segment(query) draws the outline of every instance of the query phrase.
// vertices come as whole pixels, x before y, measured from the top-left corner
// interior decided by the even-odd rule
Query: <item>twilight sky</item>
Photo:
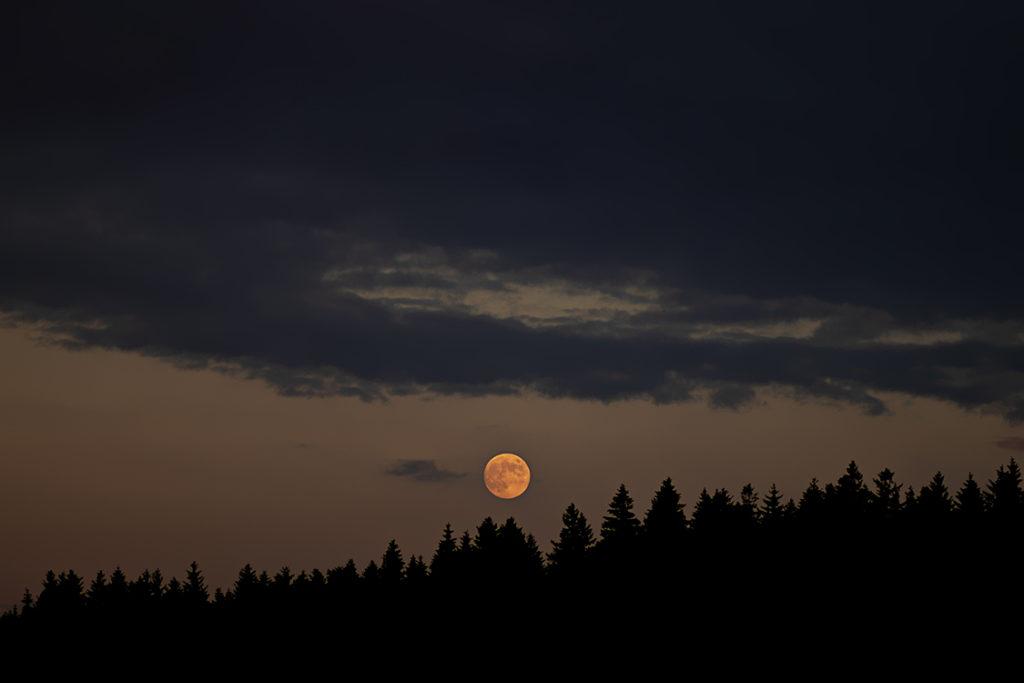
[[[831,481],[853,457],[871,474],[886,464],[916,487],[940,467],[956,486],[969,470],[982,478],[1024,446],[1024,211],[1020,189],[1024,180],[1024,9],[1017,3],[831,3],[395,2],[334,3],[23,3],[0,30],[6,58],[0,133],[0,605],[12,602],[48,568],[156,567],[178,574],[194,558],[223,586],[241,564],[325,568],[354,556],[362,567],[394,536],[406,550],[429,555],[444,522],[468,528],[485,516],[516,515],[547,549],[565,505],[573,499],[596,524],[620,480],[644,507],[661,477],[675,478],[689,507],[701,487],[778,484],[794,498],[812,476]],[[503,449],[522,453],[534,469],[535,481],[524,498],[501,502],[483,491],[479,469]]]

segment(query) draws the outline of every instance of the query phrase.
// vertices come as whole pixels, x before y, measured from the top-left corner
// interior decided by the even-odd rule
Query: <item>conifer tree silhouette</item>
[[[908,485],[904,495],[904,500],[901,507],[901,513],[905,516],[912,516],[916,515],[917,501],[917,495],[913,486]]]
[[[871,504],[877,519],[886,522],[896,518],[900,511],[901,506],[900,493],[902,485],[895,482],[895,474],[888,468],[884,468],[873,480],[875,489],[870,499]]]
[[[149,570],[145,569],[134,581],[129,582],[129,591],[131,602],[137,607],[141,606],[150,598],[151,590],[151,576]]]
[[[313,568],[310,573],[310,584],[311,590],[315,595],[319,595],[321,590],[326,586],[326,580],[324,574],[317,568]]]
[[[505,579],[529,579],[536,578],[542,570],[543,561],[535,542],[532,537],[528,538],[513,517],[509,517],[495,532],[492,570]]]
[[[108,585],[104,570],[99,570],[92,581],[86,595],[86,604],[93,608],[102,609],[107,606],[107,599]]]
[[[798,504],[798,513],[801,519],[813,522],[819,521],[825,501],[825,496],[816,478],[812,478],[808,486],[804,491]]]
[[[364,569],[361,578],[364,585],[368,588],[375,589],[379,582],[379,570],[375,561],[371,560]]]
[[[204,577],[199,569],[197,562],[193,561],[190,565],[186,573],[186,577],[183,588],[183,599],[185,604],[190,607],[202,606],[207,604],[209,599],[209,594]]]
[[[595,546],[595,557],[598,561],[598,568],[606,577],[606,581],[624,581],[614,576],[627,576],[637,573],[640,568],[635,561],[634,554],[639,544],[641,525],[633,511],[633,500],[624,484],[620,484],[603,518],[600,533],[600,539]]]
[[[682,563],[683,548],[688,527],[680,495],[669,478],[665,478],[652,498],[641,525],[641,536],[643,555],[642,561],[647,571],[663,577],[671,573],[678,574]]]
[[[738,506],[733,501],[731,495],[726,489],[720,488],[715,490],[714,494],[709,495],[707,489],[703,489],[695,506],[691,526],[698,535],[706,540],[723,541],[730,537],[738,530],[744,528],[745,522]]]
[[[691,525],[694,531],[700,534],[705,534],[711,531],[713,510],[712,512],[712,499],[706,488],[702,488],[701,492],[698,496],[694,509]]]
[[[544,557],[536,540],[532,533],[527,533],[525,542],[524,561],[525,574],[526,578],[532,581],[538,579],[543,575],[545,570]]]
[[[149,597],[151,601],[158,602],[162,597],[165,589],[164,586],[164,579],[161,570],[158,568],[150,573],[150,586]]]
[[[109,607],[115,610],[120,610],[127,606],[129,595],[127,578],[122,569],[118,566],[113,571],[110,578],[107,595]]]
[[[477,528],[476,534],[473,540],[473,549],[478,552],[485,555],[495,551],[497,544],[497,526],[489,515],[481,523]]]
[[[382,557],[382,561],[379,568],[379,576],[381,584],[387,586],[395,586],[401,582],[405,569],[405,564],[400,550],[395,539],[391,539]]]
[[[468,561],[467,572],[476,581],[484,581],[498,573],[499,565],[497,527],[492,518],[487,516],[477,528],[476,533],[472,541],[471,552],[463,556]]]
[[[449,582],[454,580],[456,575],[457,553],[457,546],[451,524],[447,523],[442,533],[442,537],[438,544],[430,564],[430,575],[439,581]]]
[[[853,525],[865,520],[871,496],[863,481],[863,477],[855,461],[851,460],[844,474],[837,480],[836,484],[827,484],[825,490],[825,502],[833,522],[848,525]]]
[[[37,606],[41,612],[47,612],[56,611],[59,607],[59,589],[57,575],[52,569],[47,571],[42,584],[42,588],[37,598]]]
[[[609,547],[620,548],[630,547],[639,535],[640,524],[633,511],[633,500],[624,484],[621,484],[609,505],[607,513],[603,518],[601,529],[601,543]]]
[[[175,615],[181,606],[181,600],[183,592],[181,583],[176,577],[172,577],[168,583],[164,595],[164,602]]]
[[[405,580],[408,586],[413,589],[418,590],[426,583],[428,576],[426,564],[424,562],[422,556],[411,555],[405,571]]]
[[[73,570],[63,571],[55,575],[51,569],[44,578],[43,589],[38,598],[38,604],[41,610],[62,618],[70,615],[76,612],[83,602],[83,584],[81,579]]]
[[[249,603],[257,599],[259,589],[259,579],[255,571],[251,565],[246,563],[240,571],[234,585],[233,592],[237,600],[245,603]]]
[[[28,588],[26,588],[20,601],[21,609],[21,613],[23,616],[32,612],[34,608],[33,596]]]
[[[460,537],[458,552],[459,556],[467,557],[473,552],[473,542],[468,530],[464,530],[463,534]]]
[[[270,594],[275,605],[280,606],[288,602],[294,578],[289,566],[285,565],[273,576],[270,586]]]
[[[956,495],[956,512],[961,519],[971,523],[978,523],[985,511],[985,500],[980,487],[970,472],[968,477]]]
[[[1021,469],[1012,456],[1007,466],[1000,465],[997,469],[995,478],[988,481],[986,496],[987,506],[989,510],[1001,524],[1017,522],[1024,513],[1024,492],[1022,488]]]
[[[952,510],[952,502],[941,471],[937,472],[929,483],[921,488],[917,500],[918,515],[932,525],[945,521]]]
[[[300,570],[299,574],[295,578],[292,584],[290,600],[302,606],[309,601],[311,592],[311,581],[308,573],[304,570]]]
[[[345,565],[328,570],[326,577],[326,584],[327,594],[334,603],[340,603],[344,596],[349,595],[355,592],[360,578],[358,569],[353,559],[350,558]]]
[[[676,546],[682,542],[687,529],[687,523],[680,495],[673,485],[671,478],[665,478],[652,498],[650,506],[645,514],[642,527],[644,535],[650,545],[671,547]]]
[[[548,554],[548,558],[552,574],[561,578],[576,577],[580,576],[585,570],[590,553],[594,545],[594,537],[593,532],[585,516],[574,504],[570,503],[562,516],[562,526],[558,540],[552,542],[552,552]]]
[[[748,483],[741,488],[740,500],[737,509],[739,521],[739,528],[744,532],[749,533],[753,531],[759,521],[758,497],[752,484]]]
[[[203,574],[193,561],[182,583],[173,577],[165,586],[160,569],[144,570],[130,582],[118,566],[109,577],[99,570],[86,591],[76,571],[47,572],[37,599],[27,589],[20,605],[3,613],[0,630],[27,624],[78,625],[144,629],[159,624],[180,628],[190,623],[241,625],[258,618],[277,624],[293,618],[312,629],[339,622],[337,614],[351,615],[351,622],[380,628],[392,610],[379,607],[400,595],[407,610],[432,605],[444,611],[479,603],[481,585],[500,577],[503,595],[519,590],[516,601],[542,596],[573,595],[572,587],[600,580],[600,591],[587,590],[585,600],[552,601],[579,617],[597,595],[605,608],[611,605],[658,605],[682,584],[700,586],[700,595],[749,605],[747,587],[808,597],[843,586],[866,599],[892,589],[921,608],[939,590],[954,595],[1017,566],[1023,504],[1020,469],[1014,459],[998,468],[984,491],[971,474],[952,497],[941,471],[916,492],[897,483],[890,469],[880,471],[869,492],[854,462],[824,492],[813,479],[796,506],[791,498],[784,506],[781,493],[773,483],[761,502],[748,484],[735,502],[726,489],[701,490],[689,522],[671,478],[663,480],[641,522],[633,513],[633,503],[624,484],[619,487],[602,522],[599,542],[583,513],[573,503],[565,508],[558,538],[552,542],[547,571],[537,541],[510,516],[500,526],[487,516],[472,537],[467,530],[457,543],[451,524],[446,525],[428,569],[422,556],[410,555],[407,564],[393,538],[379,562],[371,561],[361,575],[353,560],[324,574],[315,568],[294,575],[286,565],[273,578],[245,564],[229,590],[215,589],[212,604]],[[664,561],[682,537],[686,561]],[[752,573],[750,557],[771,558]],[[619,589],[629,589],[631,595],[615,596]]]
[[[767,529],[777,529],[783,522],[786,513],[785,508],[782,502],[782,497],[781,493],[774,482],[770,486],[768,493],[762,501],[759,515],[762,525]]]

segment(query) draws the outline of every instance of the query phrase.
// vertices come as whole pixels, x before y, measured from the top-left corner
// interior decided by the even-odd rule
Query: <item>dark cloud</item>
[[[390,475],[398,477],[405,477],[422,482],[436,482],[447,481],[465,476],[465,474],[439,468],[434,460],[420,460],[410,459],[408,460],[401,460],[388,467],[385,472]]]
[[[737,410],[752,403],[756,397],[754,390],[750,386],[738,385],[739,384],[720,387],[711,392],[708,402],[713,407]]]
[[[1024,452],[1024,437],[1006,437],[1001,439],[1000,439],[995,442],[998,447],[1004,449]]]
[[[867,11],[787,3],[668,4],[643,12],[601,1],[587,4],[458,2],[439,7],[386,2],[357,2],[284,10],[271,2],[229,6],[71,3],[24,8],[10,30],[14,69],[0,133],[0,313],[69,348],[108,347],[262,380],[288,396],[350,395],[370,400],[413,392],[478,395],[532,392],[573,399],[679,401],[705,395],[713,406],[748,406],[760,390],[858,406],[872,415],[888,411],[879,393],[902,392],[1024,420],[1024,281],[1017,275],[1024,237],[1019,198],[1024,148],[1019,5],[980,11],[969,3],[931,2],[926,13],[886,5],[884,23]]]

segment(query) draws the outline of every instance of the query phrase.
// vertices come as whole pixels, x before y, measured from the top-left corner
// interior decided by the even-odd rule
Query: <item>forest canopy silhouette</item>
[[[501,522],[486,517],[475,529],[458,532],[447,523],[431,557],[404,554],[393,538],[380,557],[359,568],[353,560],[324,571],[281,568],[272,574],[245,564],[230,587],[212,589],[195,561],[180,578],[166,578],[159,568],[130,579],[119,567],[87,579],[72,569],[47,572],[37,593],[26,588],[21,604],[2,615],[0,627],[6,633],[95,625],[128,629],[143,624],[167,626],[238,623],[300,618],[311,624],[343,624],[336,616],[384,619],[393,605],[421,606],[442,623],[459,609],[487,610],[486,601],[500,586],[500,597],[553,610],[582,608],[596,610],[623,605],[640,612],[683,600],[692,608],[793,603],[845,596],[853,619],[864,617],[854,598],[890,593],[921,609],[936,608],[998,581],[1009,581],[997,605],[1018,603],[1019,557],[1024,531],[1024,492],[1019,464],[1013,458],[982,484],[971,475],[952,491],[940,471],[918,490],[900,483],[888,468],[867,480],[853,461],[835,482],[823,484],[813,479],[797,498],[786,497],[774,484],[761,496],[748,484],[735,496],[726,489],[702,490],[689,512],[671,478],[663,481],[641,514],[625,484],[617,489],[601,519],[592,521],[571,502],[562,514],[562,528],[546,554],[512,516]],[[934,603],[935,590],[946,597],[946,603]]]

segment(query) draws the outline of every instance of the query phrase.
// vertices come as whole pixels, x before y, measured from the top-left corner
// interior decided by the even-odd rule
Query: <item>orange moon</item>
[[[512,453],[502,453],[492,457],[485,466],[483,475],[486,488],[495,496],[504,499],[516,498],[526,491],[530,483],[531,475],[528,465],[520,456]]]

